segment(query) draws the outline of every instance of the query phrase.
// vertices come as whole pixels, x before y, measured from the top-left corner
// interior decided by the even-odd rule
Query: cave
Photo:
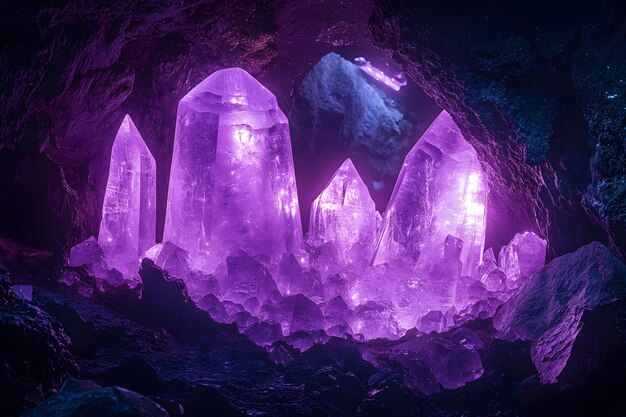
[[[625,415],[626,381],[626,123],[626,5],[619,1],[570,2],[350,0],[123,1],[8,1],[0,6],[0,302],[0,416],[360,416],[492,416]]]

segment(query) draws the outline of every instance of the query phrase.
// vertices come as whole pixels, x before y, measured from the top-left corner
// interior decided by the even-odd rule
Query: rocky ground
[[[141,269],[143,284],[136,290],[92,287],[86,275],[72,287],[56,283],[50,278],[61,271],[49,254],[22,249],[5,264],[0,287],[0,362],[1,415],[5,416],[77,416],[81,415],[158,416],[297,416],[604,415],[622,415],[625,411],[626,368],[623,359],[626,350],[626,267],[600,244],[592,244],[548,264],[491,318],[475,318],[444,333],[420,334],[413,330],[397,341],[382,339],[365,342],[333,337],[302,352],[283,340],[266,348],[255,345],[233,325],[216,323],[188,298],[183,282],[170,277],[146,260]],[[34,285],[32,301],[21,299],[10,286],[17,283]],[[43,263],[50,273],[42,276]],[[8,259],[5,244],[2,259]]]

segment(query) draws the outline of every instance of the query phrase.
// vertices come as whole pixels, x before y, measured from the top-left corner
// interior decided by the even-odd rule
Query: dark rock
[[[117,368],[112,371],[112,378],[114,385],[120,386],[144,395],[155,395],[161,392],[163,388],[163,382],[159,377],[155,369],[144,359],[136,354],[123,360]]]
[[[60,324],[44,311],[25,301],[19,301],[0,308],[0,378],[0,415],[14,415],[42,400],[44,396],[60,385],[64,379],[78,371],[78,367],[70,351],[71,342]]]
[[[120,387],[110,387],[102,388],[93,382],[74,379],[67,379],[57,394],[51,397],[38,407],[25,413],[23,417],[80,417],[84,416],[99,417],[168,417],[167,413],[157,404],[151,400],[138,394]]]
[[[572,349],[584,325],[582,321],[585,312],[626,298],[626,266],[611,254],[609,250],[599,243],[595,242],[581,248],[575,252],[556,259],[548,264],[502,306],[494,318],[494,326],[499,330],[501,337],[511,340],[518,339],[533,341],[531,354],[543,383],[556,383],[562,371],[569,362]],[[603,326],[599,326],[598,330],[600,335]]]
[[[97,333],[94,325],[85,321],[76,311],[67,305],[63,305],[50,301],[43,306],[44,310],[51,315],[61,323],[72,343],[71,351],[78,355],[84,355],[92,353],[95,349],[97,344]]]
[[[11,283],[8,275],[0,268],[0,308],[1,308],[14,303],[19,299],[18,295],[11,289]]]
[[[148,259],[143,259],[140,274],[144,287],[141,302],[141,314],[139,319],[153,326],[163,327],[177,336],[184,339],[194,339],[201,338],[204,334],[216,329],[216,323],[204,312],[197,307],[188,295],[183,280],[173,279]]]
[[[623,148],[623,122],[626,110],[617,93],[623,83],[624,49],[626,39],[617,28],[623,18],[623,7],[617,2],[563,4],[534,1],[523,5],[514,1],[457,3],[453,1],[419,1],[376,0],[370,27],[379,45],[392,51],[394,59],[406,69],[407,75],[448,111],[477,152],[487,172],[490,190],[487,238],[492,246],[501,247],[519,230],[537,231],[549,241],[549,257],[570,252],[582,244],[601,239],[622,255],[626,254],[625,205],[626,154]]]
[[[261,345],[272,345],[276,341],[283,337],[282,329],[279,323],[275,322],[261,321],[250,326],[244,333],[255,343]]]
[[[234,409],[227,398],[223,395],[214,387],[205,384],[201,384],[196,386],[184,404],[185,416],[194,417],[203,417],[207,416],[224,417],[230,417],[241,416],[241,414]]]
[[[365,390],[361,385],[359,379],[352,373],[343,373],[329,366],[323,368],[316,372],[309,378],[305,381],[304,388],[305,395],[323,403],[332,410],[334,408],[334,414],[338,412],[342,415],[349,415],[353,413],[365,395]]]

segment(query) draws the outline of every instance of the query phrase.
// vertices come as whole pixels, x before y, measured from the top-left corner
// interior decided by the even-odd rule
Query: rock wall
[[[450,113],[477,150],[489,174],[491,191],[487,240],[496,245],[506,243],[516,227],[536,232],[548,238],[550,256],[568,252],[594,239],[601,239],[623,256],[625,249],[626,154],[624,148],[625,108],[623,104],[625,45],[625,5],[616,1],[590,2],[477,2],[376,0],[370,25],[378,45],[391,51],[396,61],[404,66],[409,76]]]

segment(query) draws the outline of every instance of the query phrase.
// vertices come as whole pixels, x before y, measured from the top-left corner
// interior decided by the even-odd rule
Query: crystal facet
[[[288,123],[273,94],[241,68],[230,68],[214,72],[179,101],[173,156],[171,168],[164,238],[194,254],[199,252],[209,254],[209,266],[215,266],[229,254],[240,249],[254,255],[265,254],[278,259],[284,252],[300,252],[302,244],[302,233]]]
[[[530,277],[536,273],[544,266],[546,253],[547,241],[530,232],[516,234],[508,245],[501,248],[499,255],[499,267],[505,274],[508,279],[514,281],[520,278],[526,277]]]
[[[98,242],[102,248],[109,265],[116,268],[125,274],[137,274],[139,255],[155,244],[156,213],[156,167],[154,159],[130,117],[126,115],[120,127],[114,141],[111,156],[107,186],[104,199]]]
[[[352,263],[368,264],[373,254],[375,239],[381,220],[380,214],[376,211],[374,202],[371,198],[367,187],[359,175],[351,160],[347,159],[335,173],[332,179],[312,204],[309,235],[308,240],[309,244],[316,246],[329,242],[333,242],[337,250],[339,259],[343,264]]]
[[[449,114],[443,111],[431,125],[407,156],[401,171],[385,214],[382,234],[375,254],[374,263],[378,264],[401,258],[421,269],[428,270],[442,257],[443,242],[449,234],[462,240],[464,244],[460,259],[462,263],[462,274],[473,275],[481,261],[485,236],[486,196],[486,181],[475,151],[465,139]]]

